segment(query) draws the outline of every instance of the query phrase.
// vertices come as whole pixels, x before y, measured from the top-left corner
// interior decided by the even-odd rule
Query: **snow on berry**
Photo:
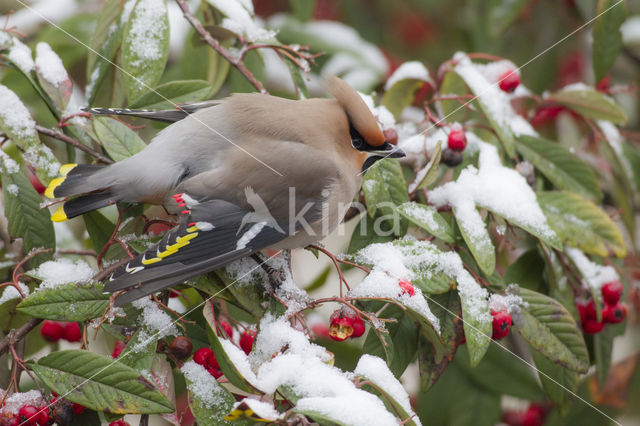
[[[398,284],[401,290],[398,296],[402,296],[403,294],[407,294],[410,296],[414,296],[415,292],[415,289],[411,281],[407,280],[400,280]]]
[[[581,250],[575,248],[567,247],[565,250],[566,254],[568,255],[580,272],[589,286],[594,297],[600,297],[601,293],[601,289],[606,283],[614,281],[619,281],[619,276],[613,267],[599,265],[589,260]]]
[[[614,280],[604,284],[601,289],[601,293],[605,303],[609,305],[615,305],[620,299],[624,288],[622,284],[619,280]]]

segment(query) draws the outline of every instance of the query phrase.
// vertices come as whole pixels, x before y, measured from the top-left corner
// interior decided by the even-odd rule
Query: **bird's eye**
[[[359,138],[353,138],[351,141],[352,146],[357,150],[361,150],[364,148],[365,144],[363,139]]]

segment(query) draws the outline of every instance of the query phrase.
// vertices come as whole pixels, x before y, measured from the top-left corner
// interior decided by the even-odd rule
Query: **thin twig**
[[[205,29],[201,23],[189,10],[186,0],[176,0],[176,2],[182,11],[185,18],[206,43],[210,46],[241,73],[258,91],[264,94],[268,94],[268,92],[261,83],[248,69],[241,60],[235,58]]]
[[[104,163],[109,164],[113,163],[112,160],[93,149],[66,135],[64,133],[49,129],[40,125],[36,125],[36,130],[40,133],[45,135],[59,140],[73,146],[78,149],[87,153],[91,155],[99,160]]]

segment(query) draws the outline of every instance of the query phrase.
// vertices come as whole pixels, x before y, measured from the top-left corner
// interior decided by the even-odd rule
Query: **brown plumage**
[[[384,155],[401,156],[401,152],[386,142],[374,116],[356,91],[335,76],[326,83],[335,99],[290,100],[261,94],[237,94],[196,111],[161,131],[143,152],[108,167],[87,169],[84,165],[71,170],[62,184],[50,191],[55,197],[81,195],[65,204],[61,217],[71,217],[116,201],[162,203],[176,211],[182,211],[180,225],[166,235],[161,242],[115,274],[104,290],[113,291],[144,283],[121,299],[122,303],[169,286],[195,275],[221,266],[266,247],[290,248],[304,246],[322,239],[337,226],[360,187],[363,164],[369,164]],[[157,116],[166,121],[171,115],[159,112]],[[175,193],[187,194],[174,201]],[[146,111],[144,117],[153,118]]]

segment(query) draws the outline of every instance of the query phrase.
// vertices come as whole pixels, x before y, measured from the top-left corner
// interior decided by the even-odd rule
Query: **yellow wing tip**
[[[59,174],[63,176],[67,176],[68,173],[73,169],[79,165],[76,163],[68,163],[70,164],[65,164],[61,166],[59,170]]]
[[[52,214],[51,219],[54,222],[63,222],[67,220],[68,219],[66,214],[64,211],[64,205],[60,205],[57,210]]]
[[[52,180],[45,191],[44,195],[47,197],[52,199],[55,198],[54,192],[57,187],[58,187],[65,181],[66,177],[60,177]]]

